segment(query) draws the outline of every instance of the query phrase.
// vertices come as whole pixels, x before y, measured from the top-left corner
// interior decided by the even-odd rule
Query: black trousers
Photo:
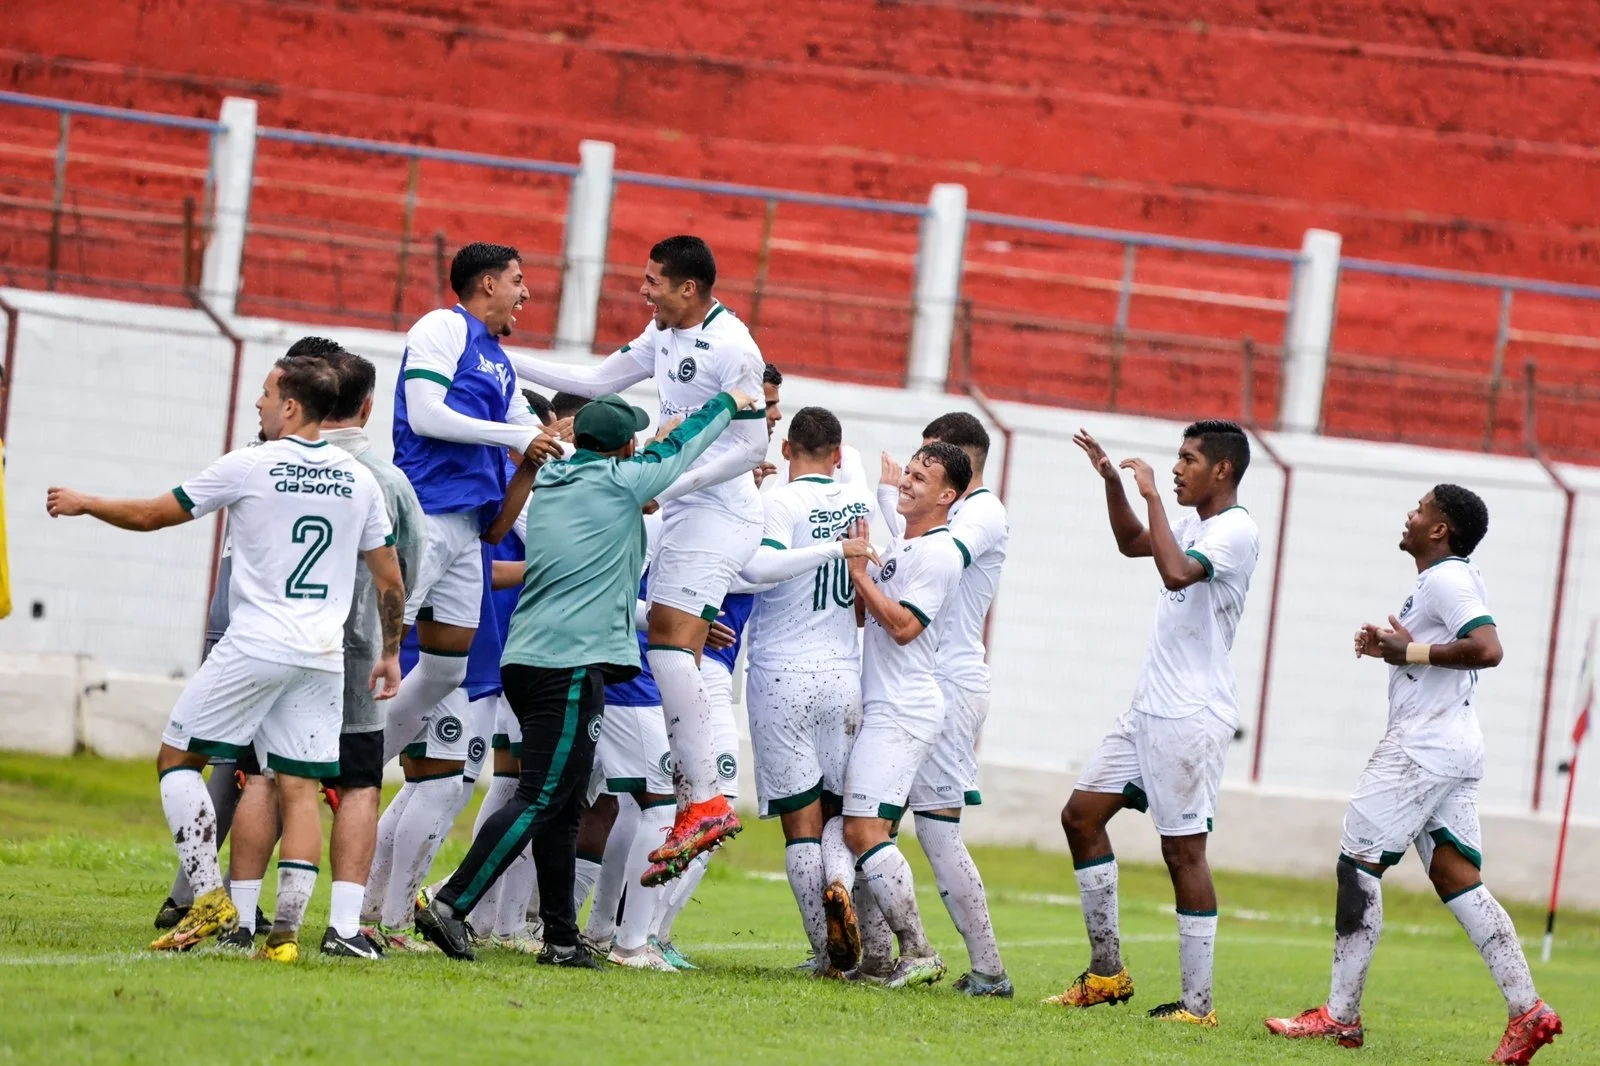
[[[605,676],[599,667],[551,669],[507,663],[501,670],[504,693],[523,730],[520,783],[512,798],[485,822],[464,860],[437,897],[464,917],[529,844],[537,871],[545,941],[562,947],[578,944],[574,896],[576,838],[579,819],[586,805],[588,784],[604,705]]]

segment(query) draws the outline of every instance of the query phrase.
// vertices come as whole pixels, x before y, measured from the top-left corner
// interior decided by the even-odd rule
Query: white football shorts
[[[1210,833],[1226,758],[1235,727],[1205,708],[1181,718],[1162,717],[1130,709],[1119,717],[1114,728],[1102,741],[1076,785],[1076,789],[1091,792],[1124,794],[1133,810],[1147,810],[1158,833],[1164,837]]]
[[[908,808],[914,812],[954,809],[981,804],[982,800],[978,785],[977,744],[988,713],[990,697],[989,692],[972,692],[942,680],[939,685],[945,702],[945,724],[928,758],[922,766],[912,786],[908,799]]]
[[[914,736],[898,723],[893,706],[882,701],[865,704],[861,728],[849,753],[845,777],[843,812],[846,816],[888,819],[895,822],[903,816],[909,791],[923,763],[932,749],[932,744]]]
[[[774,817],[804,808],[825,795],[841,803],[851,742],[860,727],[862,714],[859,672],[848,670],[801,672],[770,671],[751,666],[747,672],[746,699],[755,764],[754,771],[761,818]]]
[[[413,626],[421,613],[440,623],[474,629],[479,625],[483,589],[483,558],[477,518],[471,513],[424,515],[428,542],[405,605],[405,623]]]
[[[605,791],[614,794],[648,793],[663,796],[674,796],[673,765],[663,712],[659,706],[623,706],[607,705],[604,709],[601,732],[595,749],[595,764],[602,769]]]
[[[1387,867],[1398,863],[1409,846],[1415,846],[1425,869],[1429,868],[1434,850],[1440,843],[1452,843],[1472,864],[1481,868],[1482,834],[1477,805],[1479,779],[1441,777],[1422,768],[1394,741],[1386,737],[1378,746],[1361,775],[1344,818],[1340,852],[1352,858]]]
[[[648,591],[650,603],[659,603],[708,620],[714,620],[734,578],[759,547],[762,529],[761,521],[748,521],[707,505],[679,509],[665,520],[650,568]]]

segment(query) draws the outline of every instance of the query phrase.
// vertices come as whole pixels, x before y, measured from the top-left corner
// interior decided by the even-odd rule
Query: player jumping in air
[[[713,713],[698,666],[707,635],[735,576],[760,544],[763,509],[752,472],[765,458],[767,437],[764,412],[739,411],[732,425],[684,476],[658,499],[665,523],[652,568],[647,658],[661,695],[676,767],[687,785],[670,835],[651,856],[653,865],[644,876],[652,884],[682,873],[695,856],[739,832],[740,823],[720,789]],[[616,392],[652,377],[659,391],[661,424],[696,410],[724,389],[761,397],[765,361],[745,325],[712,295],[717,270],[710,249],[696,236],[674,236],[658,242],[649,252],[641,293],[652,308],[652,321],[641,335],[592,369],[517,357],[516,373],[535,383],[590,396]]]
[[[1386,628],[1365,624],[1354,634],[1355,655],[1383,659],[1389,666],[1389,726],[1359,780],[1345,816],[1338,865],[1332,984],[1327,1002],[1293,1017],[1267,1019],[1269,1031],[1291,1038],[1325,1038],[1351,1049],[1364,1044],[1359,1004],[1383,923],[1381,876],[1414,845],[1438,895],[1477,947],[1506,1001],[1510,1019],[1491,1063],[1525,1064],[1563,1029],[1560,1017],[1539,998],[1513,922],[1481,880],[1481,836],[1477,800],[1485,743],[1473,703],[1479,671],[1499,666],[1503,653],[1480,573],[1467,558],[1488,530],[1488,510],[1479,496],[1457,485],[1439,484],[1408,514],[1399,548],[1414,559],[1418,574],[1410,596]]]
[[[1237,503],[1237,488],[1250,462],[1249,440],[1233,422],[1209,420],[1187,426],[1173,471],[1175,502],[1195,511],[1170,527],[1151,466],[1140,459],[1124,459],[1119,468],[1130,470],[1147,505],[1149,528],[1141,524],[1125,494],[1119,471],[1092,436],[1081,430],[1074,439],[1104,479],[1110,523],[1120,552],[1127,557],[1152,557],[1162,582],[1146,657],[1132,703],[1101,743],[1062,812],[1091,947],[1090,966],[1053,1003],[1079,1008],[1126,1001],[1135,991],[1120,954],[1116,863],[1106,825],[1121,809],[1149,810],[1175,890],[1182,989],[1181,999],[1151,1009],[1152,1019],[1215,1027],[1211,982],[1218,907],[1205,849],[1226,758],[1237,723],[1237,694],[1229,655],[1258,555],[1258,530],[1246,510]]]

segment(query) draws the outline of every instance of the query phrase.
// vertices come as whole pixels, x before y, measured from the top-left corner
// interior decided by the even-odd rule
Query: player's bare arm
[[[77,492],[68,488],[50,487],[47,493],[47,511],[53,518],[87,515],[122,529],[133,531],[154,531],[191,521],[192,517],[171,491],[150,499],[110,499]]]
[[[1491,623],[1476,627],[1464,637],[1447,643],[1419,644],[1414,642],[1411,633],[1391,614],[1388,630],[1369,624],[1363,626],[1357,637],[1357,654],[1380,658],[1390,665],[1428,665],[1467,670],[1489,669],[1499,665],[1503,657],[1503,650],[1497,634],[1497,627]]]
[[[368,684],[377,699],[390,699],[399,691],[401,676],[399,662],[399,649],[404,630],[405,592],[397,555],[392,546],[382,546],[363,553],[363,558],[372,575],[379,604],[379,614],[383,637],[382,657],[374,666]]]
[[[516,520],[526,506],[538,470],[549,457],[541,447],[539,456],[533,453],[543,440],[555,442],[556,438],[541,435],[523,458],[507,485],[506,492],[501,508],[481,539],[491,544],[499,544],[515,525]],[[556,445],[556,458],[560,455],[559,445]]]
[[[525,576],[526,562],[511,560],[492,560],[491,585],[494,592],[518,587],[523,583]]]
[[[1143,459],[1129,458],[1118,465],[1133,473],[1138,491],[1147,503],[1149,524],[1146,534],[1149,555],[1153,557],[1165,587],[1170,590],[1182,589],[1206,579],[1206,570],[1199,561],[1186,554],[1177,542],[1168,522],[1152,468]]]
[[[866,572],[867,556],[849,557],[847,564],[856,591],[857,601],[884,629],[898,645],[905,645],[916,639],[924,630],[924,625],[910,609],[888,598]]]
[[[1084,429],[1080,429],[1073,437],[1074,442],[1083,450],[1105,483],[1106,501],[1111,527],[1120,552],[1127,557],[1144,557],[1151,554],[1148,532],[1140,522],[1127,498],[1118,469],[1095,438]]]

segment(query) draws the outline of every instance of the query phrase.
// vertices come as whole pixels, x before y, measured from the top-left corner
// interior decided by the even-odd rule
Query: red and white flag
[[[1575,752],[1581,744],[1590,726],[1595,696],[1596,666],[1594,657],[1595,643],[1595,626],[1592,624],[1579,683],[1580,708],[1573,726],[1572,739]]]

